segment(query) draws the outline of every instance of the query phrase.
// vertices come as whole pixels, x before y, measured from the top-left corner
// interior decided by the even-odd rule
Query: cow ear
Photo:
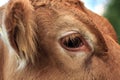
[[[29,0],[11,0],[7,6],[5,10],[4,16],[5,14],[4,22],[6,30],[8,34],[8,38],[10,42],[10,43],[14,49],[15,49],[19,56],[23,58],[23,57],[27,59],[31,58],[32,60],[33,56],[33,52],[34,54],[36,50],[34,49],[36,49],[35,46],[35,32],[36,24],[35,26],[33,11],[34,11],[33,7],[30,2]]]

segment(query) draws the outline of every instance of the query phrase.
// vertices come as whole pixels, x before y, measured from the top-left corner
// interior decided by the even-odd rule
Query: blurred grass
[[[120,44],[120,0],[111,0],[106,9],[106,13],[105,11],[104,15],[110,22],[113,26],[117,33],[118,39]]]

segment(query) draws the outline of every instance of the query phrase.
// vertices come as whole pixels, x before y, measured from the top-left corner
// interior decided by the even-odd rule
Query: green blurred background
[[[120,0],[111,0],[108,5],[104,14],[103,14],[111,23],[114,27],[116,31],[118,36],[119,42],[120,44]]]

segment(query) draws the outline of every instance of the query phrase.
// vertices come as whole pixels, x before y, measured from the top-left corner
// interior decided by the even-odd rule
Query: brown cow
[[[2,38],[0,41],[0,79],[3,80],[120,80],[120,47],[118,43],[117,44],[117,39],[116,34],[110,23],[104,18],[92,12],[85,8],[82,2],[78,0],[10,0],[6,6],[3,12],[2,21]]]

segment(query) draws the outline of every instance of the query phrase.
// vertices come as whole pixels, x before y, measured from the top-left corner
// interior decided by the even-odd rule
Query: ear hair
[[[34,10],[29,0],[11,0],[7,6],[6,8],[5,15],[5,24],[8,34],[8,36],[10,43],[14,49],[15,49],[18,54],[20,58],[24,58],[26,60],[32,60],[33,62],[34,54],[36,51],[35,36],[36,36],[35,32],[36,26],[34,20],[33,12]]]

